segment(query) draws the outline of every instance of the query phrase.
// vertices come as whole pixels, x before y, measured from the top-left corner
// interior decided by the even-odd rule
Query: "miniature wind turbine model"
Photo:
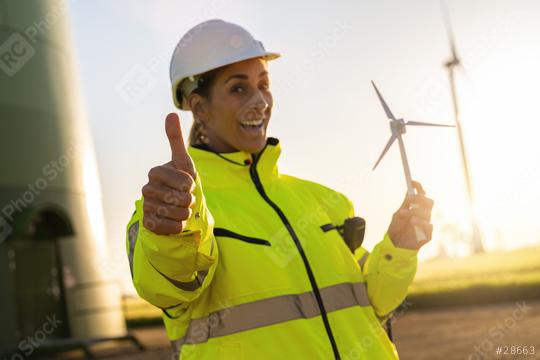
[[[479,227],[475,215],[473,207],[474,201],[474,195],[469,166],[464,143],[462,127],[460,120],[460,115],[457,95],[455,81],[455,69],[457,68],[464,72],[464,69],[460,59],[457,54],[449,13],[445,2],[441,0],[441,6],[443,13],[445,26],[448,37],[451,54],[451,58],[443,64],[448,71],[456,126],[460,146],[460,150],[464,174],[468,198],[472,232],[472,245],[474,254],[484,251]]]
[[[396,119],[380,93],[374,82],[372,80],[372,84],[386,114],[390,122],[390,127],[392,134],[383,151],[379,157],[373,168],[374,171],[384,156],[396,139],[398,140],[399,147],[409,195],[415,195],[415,190],[412,184],[412,180],[408,161],[402,136],[406,131],[406,126],[423,126],[446,127],[456,127],[453,125],[449,125],[429,123],[414,121],[409,121],[405,122],[404,119]],[[416,238],[418,242],[426,240],[427,238],[425,234],[421,228],[415,226]],[[411,207],[415,207],[414,203]]]

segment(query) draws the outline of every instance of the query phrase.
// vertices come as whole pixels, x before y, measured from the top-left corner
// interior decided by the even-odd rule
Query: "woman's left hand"
[[[419,182],[413,181],[413,185],[417,191],[417,195],[406,195],[401,207],[394,213],[391,223],[387,231],[388,235],[396,247],[411,249],[417,250],[425,244],[430,241],[432,237],[433,227],[431,223],[431,214],[434,202],[433,200],[425,196],[425,192],[422,186]],[[425,234],[427,239],[422,241],[418,242],[416,238],[415,226],[418,226]],[[411,208],[411,204],[416,204],[417,207]]]

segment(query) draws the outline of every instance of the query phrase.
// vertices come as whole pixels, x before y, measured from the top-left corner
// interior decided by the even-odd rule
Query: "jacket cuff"
[[[415,260],[417,259],[418,249],[411,249],[399,247],[395,246],[388,233],[385,233],[383,240],[379,243],[381,255],[385,261],[400,261]]]
[[[180,281],[192,281],[196,271],[207,270],[216,260],[217,250],[214,243],[213,228],[213,219],[207,208],[200,181],[197,176],[194,194],[196,200],[192,208],[192,215],[185,221],[182,231],[176,234],[166,235],[158,235],[142,226],[140,230],[140,238],[143,250],[150,264],[160,272],[169,278]],[[141,214],[144,201],[144,196],[138,205],[138,210]]]

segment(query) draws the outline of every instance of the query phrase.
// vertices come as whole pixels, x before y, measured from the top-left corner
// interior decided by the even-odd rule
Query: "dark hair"
[[[197,94],[206,99],[211,100],[211,90],[217,76],[225,67],[225,66],[208,71],[202,74],[198,79],[197,88],[192,92]],[[194,119],[190,132],[188,141],[190,145],[201,144],[202,142],[202,124],[199,120]],[[180,86],[178,86],[176,92],[177,98],[181,101],[183,96],[181,92]]]

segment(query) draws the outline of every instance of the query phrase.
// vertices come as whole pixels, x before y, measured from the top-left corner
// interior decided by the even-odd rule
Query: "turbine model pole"
[[[471,228],[472,232],[471,243],[472,249],[474,253],[484,252],[481,233],[479,228],[474,209],[474,193],[471,180],[469,164],[466,153],[462,127],[460,120],[460,114],[456,88],[455,79],[455,69],[459,68],[463,69],[462,63],[457,53],[448,10],[444,1],[441,1],[445,21],[445,25],[448,36],[451,53],[451,57],[444,65],[448,71],[453,108],[460,148],[462,163],[466,186],[468,200],[469,214],[471,222]]]
[[[392,134],[390,138],[374,166],[373,171],[377,167],[380,162],[395,140],[398,140],[402,163],[406,180],[409,195],[414,195],[415,191],[412,183],[412,179],[410,169],[402,136],[406,131],[406,126],[424,126],[447,127],[455,127],[452,125],[434,124],[415,121],[409,121],[405,122],[404,119],[396,119],[383,98],[373,81],[371,81],[380,102],[390,122],[390,126]],[[428,239],[420,227],[415,226],[416,238],[418,242]]]

